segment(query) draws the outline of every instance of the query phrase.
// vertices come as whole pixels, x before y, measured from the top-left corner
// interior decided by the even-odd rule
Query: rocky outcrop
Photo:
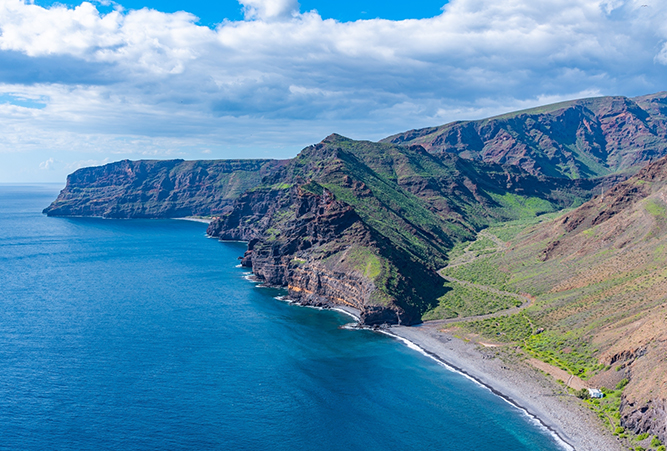
[[[275,160],[230,160],[196,161],[173,160],[167,161],[150,160],[136,161],[125,160],[101,166],[80,169],[67,177],[67,184],[58,197],[44,212],[50,216],[96,216],[110,218],[160,218],[181,217],[194,215],[205,216],[218,215],[227,212],[232,202],[241,194],[258,183],[265,176],[279,169],[286,162]]]
[[[646,433],[652,436],[657,436],[663,443],[667,443],[667,402],[663,399],[654,399],[649,401],[644,404],[638,405],[629,402],[624,398],[621,404],[621,425],[625,428],[632,431],[636,434],[642,434]]]

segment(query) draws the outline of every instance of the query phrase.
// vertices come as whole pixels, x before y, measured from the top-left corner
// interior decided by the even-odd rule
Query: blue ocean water
[[[350,318],[335,312],[299,307],[275,300],[278,290],[258,287],[244,279],[245,270],[235,267],[245,248],[242,243],[221,243],[205,237],[205,225],[177,220],[105,220],[90,218],[47,218],[40,213],[57,194],[59,186],[0,186],[0,450],[426,450],[558,450],[555,441],[513,406],[479,386],[387,336],[367,331],[340,329]]]

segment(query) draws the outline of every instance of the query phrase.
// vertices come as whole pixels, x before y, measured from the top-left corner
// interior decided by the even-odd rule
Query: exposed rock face
[[[667,414],[666,403],[664,399],[652,400],[644,404],[638,406],[631,403],[624,399],[621,405],[621,410],[623,414],[621,418],[621,424],[627,429],[631,430],[637,434],[647,433],[650,435],[658,436],[663,443],[667,442]]]
[[[133,161],[126,160],[97,167],[83,168],[68,176],[67,184],[58,197],[43,213],[52,216],[97,216],[111,218],[158,218],[181,217],[193,215],[215,215],[227,212],[234,199],[261,180],[266,175],[278,170],[286,162],[274,160],[162,161]]]
[[[667,91],[656,94],[634,98],[618,97],[604,97],[569,101],[481,120],[455,122],[438,127],[413,130],[386,138],[382,141],[403,144],[420,144],[433,154],[453,153],[466,158],[498,163],[517,165],[533,174],[569,178],[587,178],[619,172],[634,172],[646,164],[667,154]]]
[[[216,220],[209,226],[208,234],[225,239],[241,239],[250,241],[241,264],[252,268],[255,275],[270,284],[287,287],[291,298],[305,305],[332,307],[337,304],[351,306],[361,310],[363,324],[402,323],[414,323],[420,320],[420,310],[404,305],[404,300],[390,296],[383,300],[386,305],[378,305],[378,289],[372,276],[380,276],[381,266],[389,264],[383,240],[375,238],[373,232],[363,221],[352,207],[335,199],[331,193],[324,191],[322,195],[316,195],[295,186],[286,193],[268,189],[247,193],[238,200],[232,212]],[[440,281],[437,275],[429,272],[423,283],[437,286]],[[369,274],[368,265],[376,265],[377,274]]]

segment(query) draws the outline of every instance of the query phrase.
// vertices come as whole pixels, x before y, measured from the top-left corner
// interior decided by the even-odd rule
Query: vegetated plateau
[[[201,215],[213,217],[207,233],[220,239],[248,241],[248,249],[242,260],[260,280],[288,288],[290,297],[311,305],[350,305],[360,310],[364,324],[414,324],[424,320],[447,320],[446,327],[517,346],[536,358],[607,389],[608,397],[590,404],[619,435],[629,430],[667,440],[665,331],[667,278],[664,268],[667,257],[667,193],[667,92],[634,98],[608,97],[571,101],[476,121],[459,122],[395,135],[379,142],[354,141],[335,134],[304,150],[292,160],[180,161],[123,161],[96,168],[84,168],[69,176],[66,188],[45,212],[50,215],[87,215],[122,218]]]

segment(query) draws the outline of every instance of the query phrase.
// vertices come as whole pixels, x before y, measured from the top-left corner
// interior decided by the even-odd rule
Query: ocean
[[[244,243],[223,243],[205,237],[206,224],[177,220],[106,220],[94,218],[48,218],[40,213],[56,196],[61,186],[0,185],[0,450],[425,450],[560,450],[553,437],[521,411],[479,385],[384,334],[341,328],[352,319],[341,313],[302,307],[279,301],[281,290],[261,287],[247,280],[247,269],[238,267],[238,258],[245,249]]]

